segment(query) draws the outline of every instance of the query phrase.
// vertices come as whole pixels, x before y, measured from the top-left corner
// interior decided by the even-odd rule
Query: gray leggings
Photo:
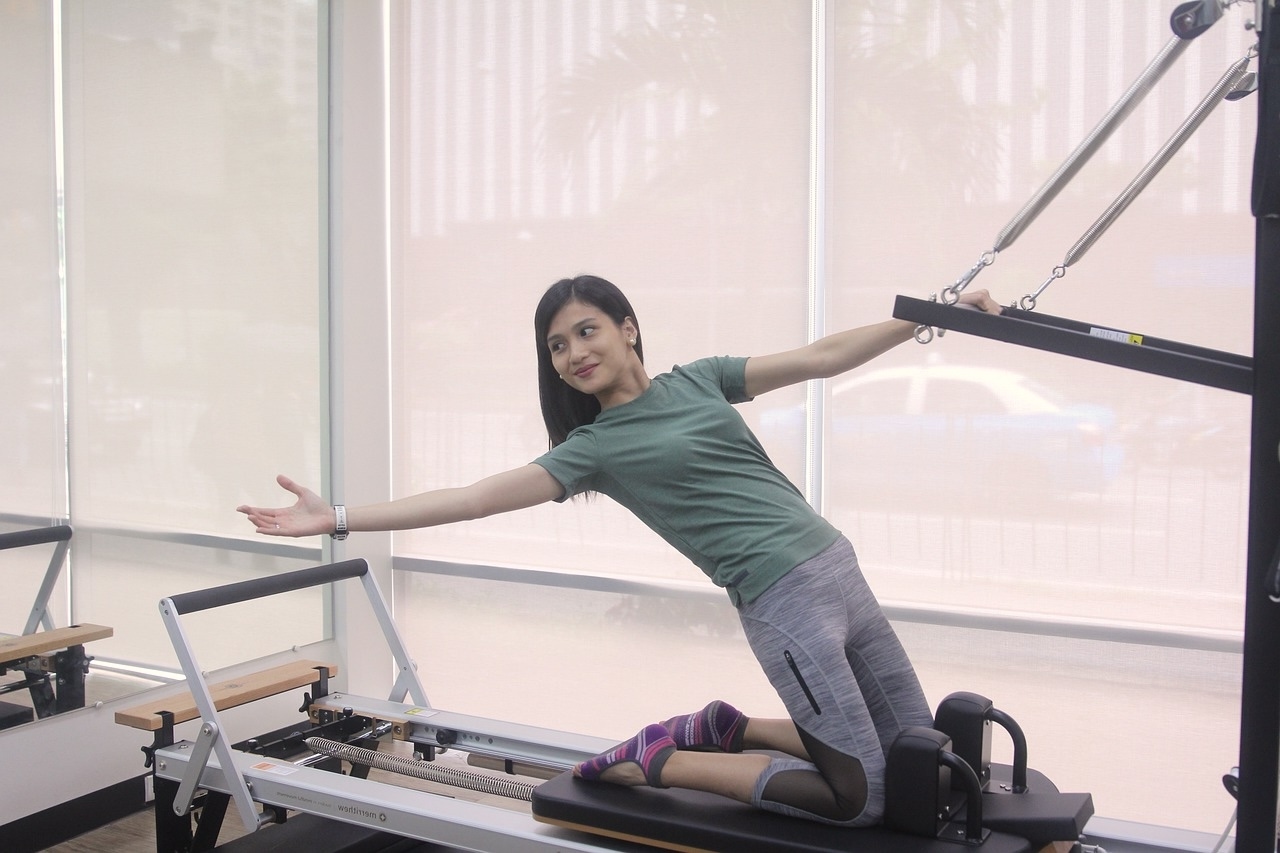
[[[792,718],[813,761],[777,756],[757,781],[752,802],[762,809],[832,824],[862,826],[878,823],[883,818],[885,755],[896,736],[905,726],[931,726],[932,715],[910,661],[861,573],[852,545],[842,535],[831,547],[792,570],[756,600],[740,608],[739,615],[749,643]]]

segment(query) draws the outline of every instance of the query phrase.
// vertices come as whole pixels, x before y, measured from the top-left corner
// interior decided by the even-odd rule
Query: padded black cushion
[[[536,819],[592,833],[624,838],[676,850],[721,853],[905,853],[955,853],[964,848],[952,842],[891,832],[882,828],[846,829],[768,813],[714,794],[678,789],[636,788],[583,781],[566,772],[536,787],[531,805]],[[984,853],[1026,853],[1032,849],[1024,838],[993,832],[979,849]]]

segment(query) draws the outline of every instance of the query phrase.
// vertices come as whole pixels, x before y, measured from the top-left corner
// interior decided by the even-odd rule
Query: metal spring
[[[307,747],[319,753],[355,763],[451,786],[509,798],[530,801],[536,784],[518,780],[509,780],[458,769],[436,766],[431,763],[396,755],[387,754],[318,737],[305,739]]]

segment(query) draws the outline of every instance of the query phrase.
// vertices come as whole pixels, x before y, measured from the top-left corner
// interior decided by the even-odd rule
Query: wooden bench
[[[113,636],[113,628],[91,624],[80,624],[66,627],[47,630],[25,635],[8,635],[0,636],[0,661],[5,663],[22,660],[36,655],[68,648],[94,640]]]
[[[326,667],[330,678],[337,673],[337,667],[332,664],[308,660],[298,660],[209,685],[215,708],[220,711],[311,684],[318,680],[317,668]],[[156,699],[128,709],[116,711],[115,723],[147,731],[158,731],[165,724],[160,712],[170,712],[174,725],[197,718],[200,714],[189,690]]]

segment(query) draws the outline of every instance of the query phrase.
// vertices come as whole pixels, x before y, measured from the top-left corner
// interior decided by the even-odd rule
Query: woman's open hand
[[[298,537],[333,533],[336,525],[334,508],[312,491],[296,483],[284,475],[279,475],[276,482],[283,488],[297,496],[297,500],[291,507],[273,508],[262,508],[243,505],[237,508],[238,512],[245,514],[258,533],[266,535]]]

